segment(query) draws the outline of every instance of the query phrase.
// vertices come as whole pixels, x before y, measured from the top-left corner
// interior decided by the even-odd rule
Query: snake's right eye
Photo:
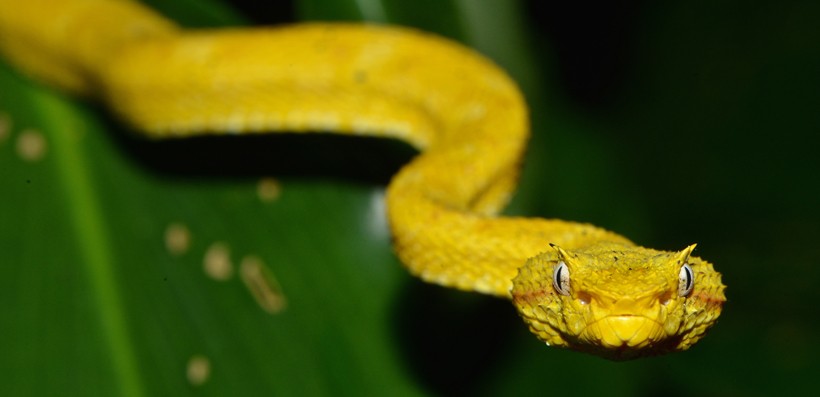
[[[683,264],[680,270],[679,275],[679,286],[678,288],[679,296],[686,296],[692,291],[694,284],[694,274],[691,268],[688,264]]]
[[[570,295],[570,276],[569,269],[564,262],[558,262],[555,268],[553,275],[553,286],[558,293],[562,295]]]

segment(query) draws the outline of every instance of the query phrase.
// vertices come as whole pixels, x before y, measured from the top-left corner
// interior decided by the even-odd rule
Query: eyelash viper
[[[590,225],[557,220],[497,216],[514,190],[528,135],[528,117],[525,101],[515,83],[493,63],[463,46],[438,37],[405,28],[347,24],[316,23],[274,28],[187,31],[137,3],[123,0],[0,0],[0,52],[28,75],[72,93],[101,99],[118,115],[151,138],[181,137],[209,133],[234,133],[330,131],[341,134],[393,137],[409,142],[422,152],[396,174],[386,190],[387,211],[397,255],[412,273],[431,283],[510,298],[532,332],[549,345],[565,347],[617,360],[684,350],[699,340],[720,315],[725,298],[721,275],[705,260],[690,255],[694,245],[675,253],[639,247],[620,235]]]

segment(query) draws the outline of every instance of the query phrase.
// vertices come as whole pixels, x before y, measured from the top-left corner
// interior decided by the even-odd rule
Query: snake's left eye
[[[692,290],[694,285],[694,274],[692,270],[688,264],[683,264],[680,270],[679,277],[679,285],[678,290],[679,296],[685,296],[689,294]]]
[[[569,269],[564,262],[558,262],[555,268],[553,275],[553,284],[554,288],[559,294],[564,295],[570,295],[570,276]]]

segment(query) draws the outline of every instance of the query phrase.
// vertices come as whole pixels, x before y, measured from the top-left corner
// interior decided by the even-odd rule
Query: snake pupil
[[[680,281],[679,290],[679,295],[684,296],[688,295],[691,291],[693,287],[694,281],[694,274],[688,264],[684,264],[681,268],[679,276]]]

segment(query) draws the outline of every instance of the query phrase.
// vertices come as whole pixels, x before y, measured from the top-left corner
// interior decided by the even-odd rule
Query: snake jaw
[[[615,360],[623,360],[668,350],[664,346],[672,341],[679,327],[681,306],[678,301],[670,298],[669,290],[674,286],[668,284],[651,292],[635,298],[628,296],[615,296],[597,291],[578,291],[577,295],[586,294],[589,298],[587,304],[580,300],[568,301],[563,313],[567,325],[565,338],[571,348],[606,357]],[[579,288],[587,287],[582,284]]]

